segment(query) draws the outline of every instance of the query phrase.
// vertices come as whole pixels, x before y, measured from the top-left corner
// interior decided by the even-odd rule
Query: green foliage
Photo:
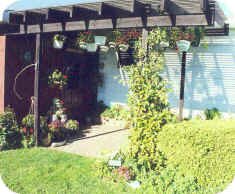
[[[68,79],[67,75],[62,75],[64,74],[57,69],[55,69],[54,73],[53,71],[51,75],[49,75],[48,84],[52,87],[60,87],[58,88],[63,89],[67,84]]]
[[[0,114],[0,150],[12,149],[19,148],[21,145],[21,134],[20,134],[16,118],[15,114],[12,109],[7,108],[5,112],[2,114]]]
[[[53,38],[53,40],[62,41],[64,42],[67,38],[66,37],[66,36],[60,34],[56,34]]]
[[[127,71],[129,72],[130,78],[128,81],[129,89],[128,104],[130,108],[132,127],[132,132],[130,138],[131,141],[130,146],[130,158],[133,158],[138,165],[139,169],[152,170],[160,170],[164,165],[164,157],[157,147],[158,137],[158,133],[171,117],[171,115],[167,98],[167,92],[166,81],[159,75],[163,67],[163,55],[158,45],[166,39],[166,30],[156,29],[150,32],[147,40],[149,49],[149,56],[146,56],[146,51],[141,44],[140,40],[137,44],[137,57],[141,60],[135,65],[128,67]]]
[[[225,188],[233,179],[235,175],[235,154],[234,150],[235,146],[235,120],[214,120],[212,121],[192,121],[175,124],[166,125],[159,135],[159,146],[167,158],[167,166],[171,166],[178,169],[180,174],[187,177],[193,177],[201,188],[208,190],[204,193],[215,193]]]
[[[93,167],[95,160],[80,156],[51,150],[49,149],[21,149],[21,150],[2,152],[0,154],[0,174],[4,181],[11,190],[17,193],[24,194],[43,194],[41,193],[50,194],[122,194],[126,193],[131,194],[135,194],[126,184],[114,183],[107,180],[102,180],[95,175],[97,169]]]
[[[102,117],[110,119],[124,120],[128,120],[129,112],[127,109],[127,108],[117,104],[118,105],[114,105],[111,107],[107,107],[101,114]]]
[[[65,125],[65,129],[66,128],[73,131],[78,131],[79,129],[79,122],[76,120],[68,120]]]
[[[217,108],[213,108],[211,109],[207,109],[204,111],[205,117],[206,115],[206,120],[211,120],[221,118],[221,114]]]

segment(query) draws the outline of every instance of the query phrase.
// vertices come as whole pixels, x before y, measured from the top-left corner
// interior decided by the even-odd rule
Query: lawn
[[[105,194],[112,194],[131,193],[126,185],[110,183],[99,179],[95,174],[94,164],[95,160],[75,155],[44,149],[21,149],[23,150],[0,152],[0,173],[4,181],[10,189],[21,194],[47,193],[50,194]]]

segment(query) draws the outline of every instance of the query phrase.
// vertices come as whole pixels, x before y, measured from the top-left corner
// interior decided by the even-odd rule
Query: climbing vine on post
[[[162,155],[157,146],[158,137],[158,133],[171,117],[167,96],[168,90],[166,86],[166,81],[161,77],[160,73],[163,68],[164,61],[161,43],[166,40],[167,34],[165,30],[159,28],[150,32],[147,38],[148,48],[148,57],[146,51],[142,45],[140,39],[136,44],[136,53],[138,60],[137,64],[127,68],[130,76],[129,81],[129,91],[128,102],[130,109],[132,121],[132,130],[130,138],[130,156],[137,164],[138,168],[143,169],[146,171],[153,170],[159,170],[164,164],[164,160]]]

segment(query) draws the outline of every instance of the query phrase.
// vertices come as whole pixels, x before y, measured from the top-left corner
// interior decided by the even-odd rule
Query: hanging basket
[[[104,53],[107,53],[109,51],[109,47],[107,46],[100,46],[100,51]]]
[[[127,44],[120,44],[119,46],[119,50],[122,52],[127,52],[129,48],[129,45]]]
[[[56,49],[63,49],[64,45],[64,41],[58,40],[54,40],[53,43],[53,47]]]
[[[87,51],[90,52],[96,52],[97,51],[97,47],[96,43],[88,43],[87,46]]]
[[[117,46],[115,42],[109,42],[108,44],[111,49],[116,49],[116,45]]]
[[[83,42],[79,42],[79,48],[83,49],[81,50],[86,50],[87,48],[87,43],[82,41]]]
[[[106,44],[106,39],[108,39],[104,36],[94,36],[95,44],[99,46],[101,46],[102,44],[102,46]]]

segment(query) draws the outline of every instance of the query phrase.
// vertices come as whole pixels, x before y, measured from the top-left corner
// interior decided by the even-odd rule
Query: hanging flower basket
[[[94,43],[87,43],[87,51],[90,52],[96,52],[97,50],[97,45]]]
[[[107,40],[106,36],[94,36],[94,38],[96,45],[101,46],[105,45],[106,43],[106,38]]]
[[[80,42],[79,43],[79,48],[83,49],[81,50],[86,50],[87,48],[87,43],[83,41],[82,41]]]
[[[127,52],[129,48],[129,45],[127,44],[121,44],[118,46],[120,51],[123,52]]]
[[[117,44],[114,42],[109,42],[108,44],[111,49],[116,49]]]
[[[100,46],[100,51],[104,53],[107,53],[109,51],[109,47],[107,46]]]
[[[63,49],[66,38],[64,35],[62,35],[58,34],[54,36],[53,39],[53,47],[56,49]]]

